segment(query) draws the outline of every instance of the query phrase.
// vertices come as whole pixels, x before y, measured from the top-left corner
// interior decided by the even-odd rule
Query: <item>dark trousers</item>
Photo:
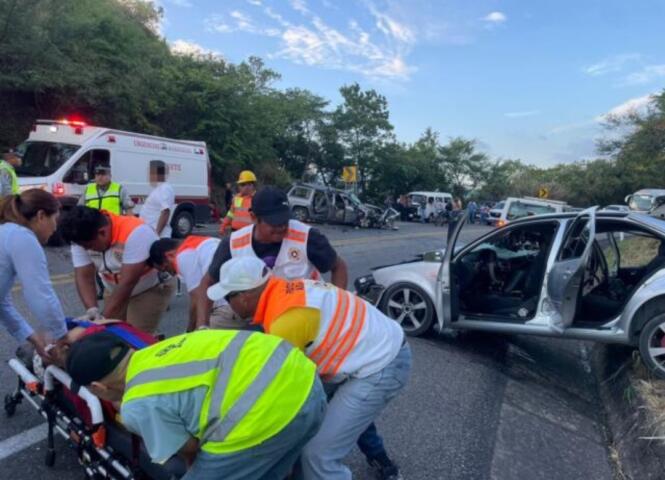
[[[368,458],[375,458],[382,454],[386,454],[382,438],[379,434],[374,423],[371,423],[366,430],[362,433],[358,439],[357,444],[362,453]]]

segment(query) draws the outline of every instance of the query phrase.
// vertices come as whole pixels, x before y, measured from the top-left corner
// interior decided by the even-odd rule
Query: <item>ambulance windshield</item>
[[[33,176],[37,177],[50,175],[63,165],[81,146],[62,143],[35,141],[30,141],[24,143],[17,148],[23,155],[22,165],[15,170],[19,176]]]

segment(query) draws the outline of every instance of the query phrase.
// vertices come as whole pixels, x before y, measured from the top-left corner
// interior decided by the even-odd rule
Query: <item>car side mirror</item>
[[[629,204],[633,196],[634,195],[627,195],[624,200],[626,204]]]

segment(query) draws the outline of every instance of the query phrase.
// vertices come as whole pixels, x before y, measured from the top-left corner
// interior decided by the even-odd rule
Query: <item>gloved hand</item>
[[[96,321],[105,319],[104,318],[104,316],[100,312],[98,307],[91,307],[86,311],[84,315],[77,317],[77,320],[85,320],[93,322]]]

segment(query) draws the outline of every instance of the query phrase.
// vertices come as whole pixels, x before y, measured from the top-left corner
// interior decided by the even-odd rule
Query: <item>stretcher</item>
[[[184,462],[175,456],[164,464],[152,463],[140,438],[126,430],[118,420],[114,412],[97,397],[84,387],[76,385],[65,371],[53,365],[46,367],[41,380],[34,372],[31,360],[18,355],[8,361],[9,367],[17,374],[18,382],[15,390],[4,398],[4,408],[7,416],[12,417],[16,412],[17,406],[25,401],[46,419],[48,428],[45,464],[50,467],[54,465],[56,457],[55,436],[59,435],[76,451],[79,462],[83,468],[87,479],[141,480],[145,479],[162,480],[176,480],[183,476],[186,470]]]

